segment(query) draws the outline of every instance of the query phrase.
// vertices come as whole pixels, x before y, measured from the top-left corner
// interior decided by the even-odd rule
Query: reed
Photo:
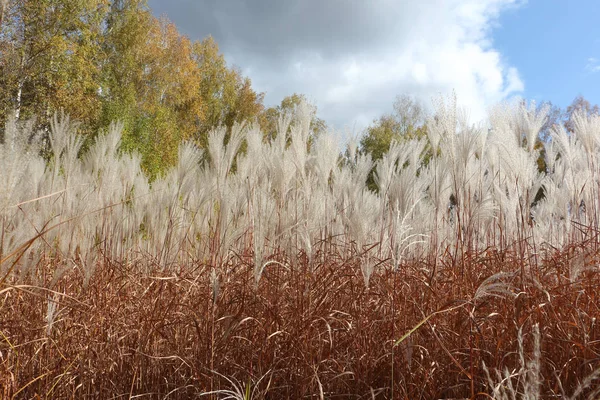
[[[206,154],[188,142],[180,146],[178,166],[150,183],[141,171],[139,155],[122,153],[118,147],[122,127],[116,123],[83,153],[74,122],[56,117],[51,129],[49,158],[42,158],[30,125],[8,124],[0,152],[0,227],[0,382],[2,398],[193,398],[301,398],[305,397],[428,398],[549,398],[553,396],[596,397],[600,364],[598,211],[599,183],[596,169],[600,146],[600,117],[578,115],[573,135],[557,127],[544,151],[546,171],[538,170],[539,146],[533,146],[546,113],[524,105],[499,107],[490,114],[490,128],[466,125],[453,102],[439,102],[436,118],[428,122],[428,139],[396,143],[376,166],[377,193],[365,184],[374,163],[353,145],[343,155],[333,135],[310,140],[309,123],[314,110],[304,103],[294,118],[281,118],[278,136],[266,142],[256,125],[238,125],[229,135],[222,129],[211,133]]]

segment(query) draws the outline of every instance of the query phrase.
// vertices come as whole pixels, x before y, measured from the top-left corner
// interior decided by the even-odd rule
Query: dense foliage
[[[243,77],[238,69],[228,67],[214,40],[210,37],[194,43],[179,33],[174,25],[167,20],[154,18],[144,0],[6,0],[4,4],[0,26],[0,122],[2,127],[13,115],[18,121],[38,117],[38,126],[47,132],[51,119],[56,112],[63,111],[81,123],[80,131],[88,142],[101,129],[107,129],[112,121],[123,122],[123,148],[141,153],[143,169],[153,177],[176,163],[178,145],[185,140],[193,140],[201,146],[206,145],[208,132],[221,125],[231,128],[233,124],[257,117],[263,110],[262,95],[252,89],[250,79]]]

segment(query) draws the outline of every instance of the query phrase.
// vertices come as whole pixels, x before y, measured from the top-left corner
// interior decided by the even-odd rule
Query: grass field
[[[557,126],[548,142],[536,140],[545,115],[525,106],[498,106],[490,115],[491,127],[467,127],[453,104],[441,104],[428,126],[428,138],[395,144],[376,166],[377,193],[365,185],[374,163],[350,143],[344,156],[332,135],[309,139],[310,108],[304,106],[297,121],[281,119],[279,136],[267,144],[255,126],[213,131],[206,154],[188,143],[180,146],[178,166],[150,184],[141,170],[138,156],[119,153],[120,126],[115,125],[84,152],[73,122],[55,119],[49,141],[50,156],[44,159],[29,127],[9,124],[0,151],[0,284],[0,385],[2,398],[231,398],[235,399],[368,398],[386,399],[489,398],[501,399],[596,398],[600,395],[600,306],[599,195],[600,117],[579,115],[574,133]]]

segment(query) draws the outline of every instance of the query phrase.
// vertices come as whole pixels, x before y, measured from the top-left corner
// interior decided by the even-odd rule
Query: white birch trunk
[[[20,116],[22,99],[22,95],[23,83],[22,81],[19,81],[17,94],[16,98],[15,117],[16,120],[19,120]]]

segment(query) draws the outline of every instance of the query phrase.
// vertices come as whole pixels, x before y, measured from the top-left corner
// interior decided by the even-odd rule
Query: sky
[[[255,90],[266,93],[265,106],[278,105],[285,96],[295,93],[304,94],[318,109],[318,115],[336,130],[357,134],[380,116],[391,112],[396,95],[409,94],[431,108],[435,99],[456,93],[458,104],[466,109],[472,122],[483,121],[489,107],[502,101],[523,98],[538,102],[549,101],[565,109],[577,95],[582,95],[595,104],[600,103],[600,28],[596,18],[600,15],[600,1],[595,0],[214,0],[149,0],[148,4],[156,16],[165,16],[176,24],[180,32],[197,41],[212,35],[229,64],[238,66],[244,75],[249,77]]]

